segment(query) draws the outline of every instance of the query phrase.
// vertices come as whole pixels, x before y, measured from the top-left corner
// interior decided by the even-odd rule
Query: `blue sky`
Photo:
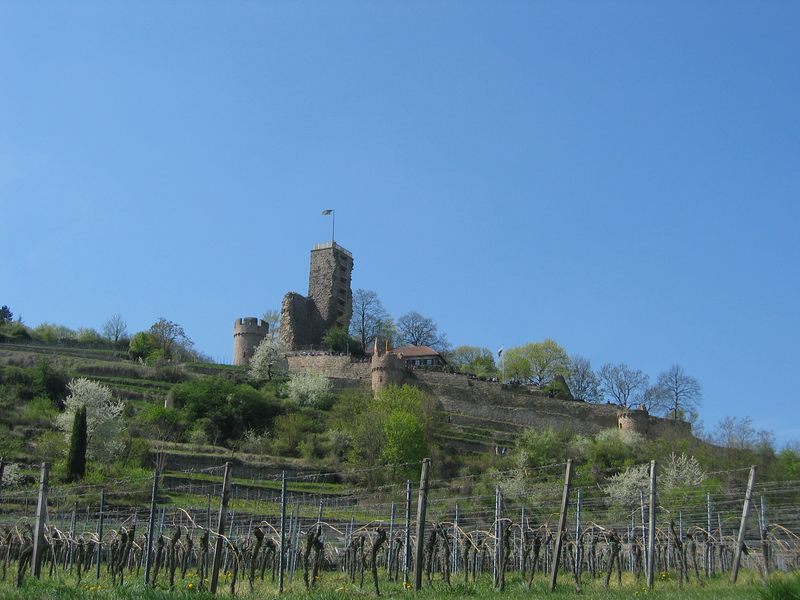
[[[797,2],[725,2],[128,2],[3,2],[0,16],[0,304],[7,304],[31,326],[46,321],[97,328],[115,311],[137,332],[162,316],[182,324],[200,350],[216,358],[231,358],[233,320],[278,306],[285,291],[306,292],[309,248],[331,235],[323,208],[336,208],[337,240],[355,254],[354,286],[375,290],[395,317],[413,309],[435,319],[453,343],[507,347],[548,337],[600,364],[623,361],[654,376],[676,362],[704,385],[703,418],[709,426],[725,415],[752,416],[757,427],[775,430],[780,442],[800,438],[800,404],[793,378],[798,362],[798,192],[800,188],[800,43]]]

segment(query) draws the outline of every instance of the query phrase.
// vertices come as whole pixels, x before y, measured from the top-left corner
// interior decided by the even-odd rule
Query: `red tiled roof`
[[[397,355],[402,354],[404,358],[440,356],[438,352],[427,346],[412,346],[410,345],[392,349],[392,352]]]

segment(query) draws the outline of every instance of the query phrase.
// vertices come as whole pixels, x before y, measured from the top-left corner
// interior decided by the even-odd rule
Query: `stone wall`
[[[317,373],[333,379],[351,379],[367,385],[371,385],[371,367],[369,362],[354,362],[352,358],[348,356],[320,355],[288,355],[289,373]]]
[[[445,412],[510,423],[525,427],[564,429],[583,434],[595,434],[604,429],[619,427],[618,407],[614,405],[589,403],[556,399],[540,396],[521,390],[505,389],[498,383],[470,379],[466,376],[416,370],[409,382],[418,385],[437,399]],[[690,427],[688,423],[646,415],[643,435],[658,437],[690,434]]]

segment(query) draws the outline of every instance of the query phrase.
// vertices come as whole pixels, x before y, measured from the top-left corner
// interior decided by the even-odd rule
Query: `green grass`
[[[732,586],[726,578],[713,579],[702,586],[693,585],[680,589],[675,581],[657,582],[653,592],[649,592],[643,582],[638,583],[626,576],[622,589],[613,585],[605,591],[600,580],[585,582],[582,594],[578,597],[571,582],[565,577],[553,594],[549,593],[544,575],[538,574],[531,590],[516,576],[510,573],[504,593],[492,589],[489,576],[484,575],[477,583],[464,584],[458,575],[454,576],[452,586],[446,586],[437,575],[432,587],[425,586],[418,595],[402,589],[402,583],[387,582],[382,573],[380,579],[382,596],[390,598],[404,598],[415,597],[433,600],[461,598],[519,600],[534,598],[564,599],[577,597],[592,600],[639,598],[662,600],[773,599],[792,600],[797,595],[763,595],[766,589],[759,583],[756,573],[742,572],[738,585]],[[127,580],[124,586],[111,589],[109,581],[103,578],[98,582],[90,575],[79,587],[72,576],[64,575],[61,582],[48,579],[37,581],[28,577],[20,590],[15,590],[9,580],[0,583],[0,598],[84,600],[82,599],[143,599],[148,600],[209,599],[215,596],[197,591],[198,581],[196,574],[190,572],[185,580],[176,579],[176,591],[170,592],[160,582],[156,589],[145,589],[138,578]],[[351,598],[368,598],[375,597],[370,574],[366,572],[363,589],[353,584],[341,573],[322,572],[316,590],[311,593],[305,591],[301,571],[297,571],[292,582],[287,579],[283,599],[345,600]],[[236,591],[236,598],[277,598],[277,587],[267,579],[264,583],[257,580],[255,590],[251,594],[246,579],[240,579]],[[230,597],[230,577],[221,576],[217,597]],[[791,581],[792,577],[784,576],[772,581]],[[787,593],[798,593],[796,586]]]

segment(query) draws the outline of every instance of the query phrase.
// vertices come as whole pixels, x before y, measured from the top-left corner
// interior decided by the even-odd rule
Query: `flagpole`
[[[333,209],[332,212],[332,243],[335,243],[335,209]]]

